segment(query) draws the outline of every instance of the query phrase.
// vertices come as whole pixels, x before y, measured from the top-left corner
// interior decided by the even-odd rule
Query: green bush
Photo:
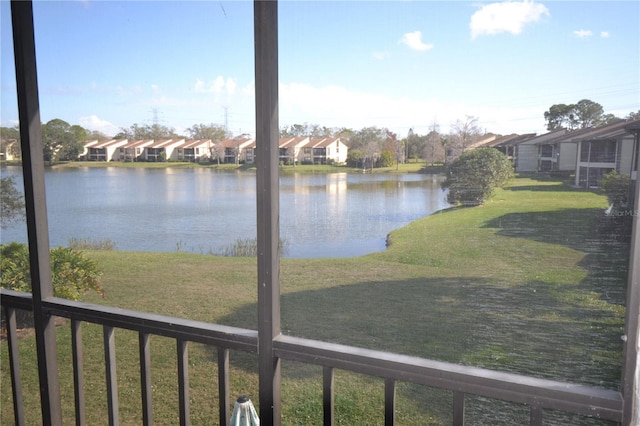
[[[493,195],[495,188],[505,186],[514,175],[513,165],[506,155],[493,148],[479,148],[464,153],[451,164],[447,170],[447,176],[441,187],[450,189],[447,198],[449,204],[478,205],[482,204]]]
[[[84,256],[82,252],[66,247],[59,247],[50,250],[54,296],[74,300],[78,300],[87,290],[93,290],[103,296],[103,291],[100,280],[101,272],[94,261]],[[28,249],[26,245],[15,242],[0,245],[0,287],[23,292],[31,292],[31,281]]]
[[[619,174],[614,170],[605,175],[602,180],[599,181],[598,185],[603,190],[607,197],[609,204],[614,206],[615,208],[626,207],[629,201],[630,179],[629,175]]]
[[[378,162],[378,167],[390,167],[395,165],[396,163],[396,159],[394,153],[388,150],[384,150],[380,153],[380,157],[378,159],[377,164]]]

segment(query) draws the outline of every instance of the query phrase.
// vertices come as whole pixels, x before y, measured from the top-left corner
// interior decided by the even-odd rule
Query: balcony
[[[344,345],[283,335],[280,328],[278,142],[277,92],[270,90],[278,84],[277,61],[277,2],[255,1],[255,15],[257,151],[257,205],[258,257],[257,262],[258,330],[251,330],[65,300],[53,297],[52,293],[46,206],[44,192],[44,165],[40,140],[35,51],[33,43],[33,17],[30,2],[13,1],[12,8],[19,106],[33,295],[2,290],[1,304],[5,312],[15,420],[16,425],[25,424],[20,358],[17,345],[16,310],[33,311],[36,339],[42,420],[44,424],[62,425],[62,407],[54,316],[70,319],[71,334],[74,413],[76,424],[85,424],[87,391],[82,382],[84,367],[82,337],[84,324],[93,324],[102,328],[105,376],[108,424],[119,424],[119,409],[115,335],[117,329],[137,333],[140,371],[140,402],[143,424],[153,424],[152,386],[150,377],[151,335],[171,339],[175,345],[180,425],[191,424],[189,385],[189,346],[195,342],[215,349],[217,361],[217,391],[219,402],[217,418],[210,423],[229,424],[231,398],[229,382],[230,351],[257,354],[259,390],[258,398],[261,423],[268,426],[281,424],[281,363],[294,362],[319,366],[322,371],[323,424],[335,424],[336,371],[343,370],[382,379],[384,424],[396,424],[397,385],[405,382],[444,390],[451,393],[451,417],[454,425],[464,424],[468,396],[473,395],[520,404],[527,406],[529,425],[542,425],[549,411],[560,411],[632,425],[637,421],[637,375],[638,317],[640,313],[640,258],[636,250],[640,241],[638,218],[634,218],[627,301],[626,340],[621,391],[617,391],[471,367]]]

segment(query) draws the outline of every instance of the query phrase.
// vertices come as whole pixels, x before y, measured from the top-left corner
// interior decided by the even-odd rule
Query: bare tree
[[[426,163],[431,163],[432,166],[435,162],[444,161],[444,147],[442,141],[442,137],[439,132],[440,127],[437,121],[435,119],[429,127],[429,132],[425,138],[425,142],[423,147],[422,156]]]
[[[463,154],[468,149],[470,145],[478,139],[481,134],[481,130],[478,124],[478,117],[466,115],[464,121],[458,119],[453,126],[453,132],[457,146]]]
[[[213,142],[212,140],[213,143],[210,148],[211,158],[216,160],[218,165],[220,165],[220,161],[223,157],[224,159],[225,152],[225,148],[221,142],[217,141]]]

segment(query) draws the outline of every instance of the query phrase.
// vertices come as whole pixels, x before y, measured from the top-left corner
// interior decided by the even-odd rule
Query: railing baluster
[[[139,347],[140,367],[141,389],[142,403],[143,425],[148,426],[153,424],[152,405],[151,369],[150,344],[149,334],[140,332],[139,335]]]
[[[74,382],[74,395],[75,411],[76,425],[80,426],[85,424],[85,397],[83,379],[83,349],[82,344],[81,321],[73,319],[71,320],[72,342],[73,378]]]
[[[119,409],[117,384],[116,363],[115,340],[114,328],[106,325],[103,328],[105,359],[105,365],[107,392],[108,413],[109,425],[114,426],[119,425]]]
[[[453,426],[460,426],[464,425],[465,409],[465,393],[458,391],[453,391]]]
[[[8,345],[12,390],[14,413],[15,422],[17,426],[22,426],[25,424],[24,415],[24,405],[22,395],[21,376],[19,362],[19,354],[17,333],[16,314],[15,309],[10,307],[5,307],[5,318],[7,330]]]
[[[530,408],[530,425],[533,426],[542,426],[543,422],[543,412],[542,408],[538,405],[532,405]]]
[[[395,423],[395,416],[396,394],[396,380],[387,378],[385,381],[385,426],[393,426]]]
[[[180,422],[181,426],[186,426],[190,425],[189,389],[188,358],[188,350],[187,341],[182,339],[177,339],[177,349],[178,371],[179,400]]]
[[[324,366],[323,369],[323,402],[324,424],[326,426],[333,426],[335,421],[334,389],[334,370],[332,367]]]
[[[229,380],[229,350],[224,348],[218,347],[218,381],[219,403],[219,416],[221,425],[225,425],[229,424],[230,416]]]

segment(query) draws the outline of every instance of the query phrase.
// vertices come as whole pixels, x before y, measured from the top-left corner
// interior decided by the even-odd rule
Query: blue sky
[[[280,1],[279,10],[280,125],[313,123],[329,127],[348,127],[357,130],[367,126],[387,127],[403,138],[411,127],[419,134],[426,134],[435,121],[445,133],[456,120],[475,115],[484,130],[503,134],[545,132],[544,112],[554,103],[573,103],[585,98],[601,103],[607,113],[623,116],[640,108],[640,1],[512,1],[508,2],[418,1]],[[35,1],[34,8],[42,122],[55,118],[113,135],[122,127],[157,122],[181,131],[197,123],[227,124],[233,134],[254,133],[253,6],[250,1]],[[1,124],[8,127],[17,123],[9,2],[0,0],[1,46]]]

